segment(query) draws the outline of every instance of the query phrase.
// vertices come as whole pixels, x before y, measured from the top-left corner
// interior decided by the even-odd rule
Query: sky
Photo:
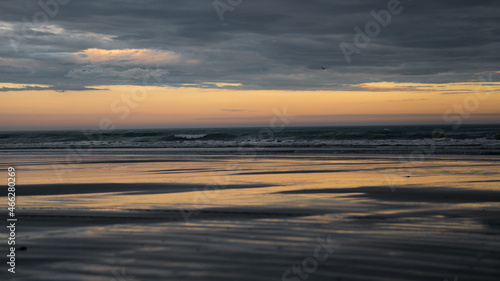
[[[0,131],[59,129],[207,127],[265,126],[276,117],[293,116],[290,126],[488,123],[500,123],[500,1],[322,0],[307,1],[289,0],[219,0],[211,1],[189,0],[170,1],[150,0],[0,0]]]

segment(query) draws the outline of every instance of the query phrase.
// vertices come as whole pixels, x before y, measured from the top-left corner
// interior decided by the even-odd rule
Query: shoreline
[[[82,151],[80,155],[92,154],[88,151],[116,151],[133,149],[145,151],[150,150],[163,151],[167,151],[178,154],[208,154],[212,153],[232,155],[245,155],[245,153],[254,153],[258,155],[277,154],[308,154],[331,155],[353,155],[357,154],[364,155],[392,155],[418,153],[426,155],[472,155],[484,156],[491,155],[493,156],[500,155],[500,141],[498,144],[486,146],[474,145],[453,145],[443,146],[415,145],[411,146],[407,145],[376,145],[370,146],[366,145],[352,146],[326,146],[322,145],[314,146],[238,146],[213,147],[205,146],[182,147],[152,146],[148,147],[140,146],[119,146],[111,147],[78,145],[45,147],[41,146],[25,147],[0,147],[0,152],[37,150],[44,151],[54,151],[63,150],[75,153]]]

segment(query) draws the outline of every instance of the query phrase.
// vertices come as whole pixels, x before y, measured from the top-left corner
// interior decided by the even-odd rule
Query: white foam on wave
[[[175,136],[176,138],[191,139],[197,139],[202,138],[208,135],[206,134],[176,134]]]

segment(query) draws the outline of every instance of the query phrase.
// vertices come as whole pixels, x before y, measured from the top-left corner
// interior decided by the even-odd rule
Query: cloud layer
[[[163,85],[220,88],[305,90],[328,89],[346,89],[375,82],[422,83],[443,83],[477,81],[479,73],[499,72],[500,58],[500,1],[420,1],[400,0],[373,1],[369,0],[309,1],[298,0],[186,1],[96,0],[77,1],[59,0],[42,0],[40,6],[38,0],[0,1],[0,83],[29,84],[44,85],[61,90],[88,89],[100,85],[125,85],[142,84],[145,76],[154,75]],[[378,22],[371,11],[383,16],[389,5],[396,5],[402,10],[371,31],[377,35],[367,36],[369,23]],[[357,52],[351,54],[350,64],[339,46],[343,42],[357,48]],[[357,35],[358,27],[370,40],[366,47],[358,44],[363,35]]]

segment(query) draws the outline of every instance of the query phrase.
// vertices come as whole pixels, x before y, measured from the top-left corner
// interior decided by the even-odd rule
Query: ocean
[[[14,279],[6,269],[0,271],[0,280],[216,280],[436,280],[498,280],[500,259],[500,167],[499,126],[463,126],[457,129],[435,126],[348,127],[266,128],[117,130],[108,133],[75,131],[43,132],[0,132],[0,179],[5,185],[5,208],[7,212],[7,182],[14,199],[16,275]],[[4,231],[0,236],[7,243],[10,234]],[[302,279],[297,272],[309,274]]]
[[[270,149],[289,148],[315,148],[320,153],[408,153],[420,149],[425,149],[431,153],[456,154],[498,154],[500,150],[500,125],[463,125],[456,129],[451,126],[370,126],[348,127],[298,127],[276,128],[215,128],[193,129],[136,129],[100,131],[96,130],[66,131],[36,131],[14,132],[0,132],[0,149],[54,149],[77,148],[83,149],[96,148],[259,148],[262,152]]]

